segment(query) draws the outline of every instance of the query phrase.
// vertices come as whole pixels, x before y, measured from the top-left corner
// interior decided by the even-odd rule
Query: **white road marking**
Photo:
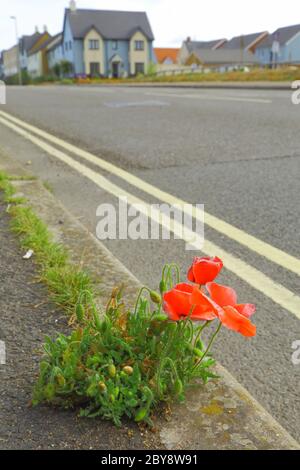
[[[179,205],[184,206],[188,203],[154,186],[126,171],[110,163],[55,136],[10,115],[0,110],[0,115],[53,143],[95,165],[125,181],[134,187],[170,205]],[[205,213],[205,224],[220,233],[260,255],[272,262],[300,276],[300,260],[293,256],[259,239],[236,227],[206,212]],[[192,213],[185,211],[190,215],[202,221],[201,214],[195,207]]]
[[[162,96],[166,97],[167,96],[171,98],[174,97],[176,98],[195,99],[213,101],[227,101],[242,102],[246,102],[264,104],[269,104],[273,101],[269,99],[255,98],[236,97],[226,96],[219,96],[213,95],[209,96],[208,94],[187,94],[165,93],[160,93],[148,92],[147,95],[152,96]]]
[[[194,244],[195,248],[201,246],[202,240],[200,236],[195,242],[189,241],[196,235],[191,231],[185,229],[185,236],[182,237],[182,224],[173,220],[171,225],[167,217],[162,220],[160,211],[150,211],[150,205],[144,201],[111,182],[106,178],[92,170],[88,167],[78,162],[66,154],[5,119],[0,118],[1,123],[26,139],[30,141],[50,155],[55,157],[75,170],[101,188],[114,196],[118,198],[122,196],[127,197],[128,204],[140,204],[144,206],[144,213],[151,216],[154,221],[167,228],[172,226],[172,232],[177,235],[183,240],[190,244]],[[240,259],[227,252],[212,242],[205,240],[204,246],[200,249],[205,255],[212,256],[217,255],[222,258],[227,269],[232,272],[251,286],[300,319],[300,298],[283,286],[275,282],[267,276]]]

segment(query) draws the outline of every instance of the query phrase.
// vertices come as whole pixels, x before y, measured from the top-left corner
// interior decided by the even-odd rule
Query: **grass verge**
[[[20,241],[23,248],[33,250],[39,270],[40,278],[48,287],[51,300],[64,309],[70,315],[74,314],[74,309],[78,299],[82,293],[88,291],[93,295],[95,290],[92,282],[88,274],[79,267],[71,263],[68,251],[60,244],[55,242],[47,227],[34,213],[30,207],[21,204],[27,203],[25,198],[16,196],[16,190],[11,181],[16,179],[16,177],[10,177],[5,172],[0,172],[0,188],[4,193],[4,201],[9,204],[8,210],[12,218],[11,225],[14,232],[20,237]],[[27,180],[30,177],[22,177],[17,179]]]

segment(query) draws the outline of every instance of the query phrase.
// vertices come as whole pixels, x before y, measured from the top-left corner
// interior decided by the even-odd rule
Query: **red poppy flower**
[[[255,336],[256,332],[256,328],[249,319],[256,309],[255,305],[251,304],[237,304],[237,295],[234,289],[211,282],[206,284],[206,287],[210,295],[210,299],[214,305],[219,307],[216,311],[219,318],[223,325],[229,329],[236,331],[247,337]],[[192,301],[197,302],[197,295],[194,294]]]
[[[232,306],[241,314],[246,317],[249,318],[255,313],[256,309],[255,305],[251,304],[237,304],[237,295],[234,289],[211,282],[208,282],[206,286],[212,300],[222,307]]]
[[[199,258],[201,257],[194,257],[193,263],[188,272],[187,276],[189,281],[196,283],[200,285],[203,285],[214,280],[218,275],[223,267],[223,263],[221,259],[217,257],[213,258],[205,257]]]
[[[216,314],[215,314],[210,301],[204,294],[200,293],[195,304],[192,303],[192,294],[195,287],[185,283],[176,285],[172,290],[165,293],[163,297],[164,304],[163,305],[164,310],[172,321],[178,321],[183,317],[189,316],[191,320],[199,321],[200,320],[212,320],[216,318]]]

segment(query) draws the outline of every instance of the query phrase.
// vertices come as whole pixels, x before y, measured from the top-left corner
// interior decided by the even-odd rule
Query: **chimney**
[[[186,40],[186,42],[189,42],[187,43],[191,42],[191,38],[189,35]]]
[[[69,5],[70,10],[72,13],[76,13],[76,11],[77,9],[75,0],[71,0],[70,3],[70,7]]]
[[[44,33],[47,33],[48,32],[47,25],[44,25],[43,28]]]
[[[38,26],[35,26],[35,33],[39,33],[39,30]]]

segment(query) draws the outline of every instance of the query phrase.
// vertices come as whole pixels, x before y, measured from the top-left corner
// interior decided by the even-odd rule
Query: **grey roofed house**
[[[286,27],[279,28],[273,33],[268,35],[259,45],[259,47],[272,47],[274,40],[277,40],[282,47],[284,45],[297,34],[300,33],[300,24],[296,24],[298,25],[294,25]]]
[[[237,36],[224,43],[225,44],[221,47],[224,49],[240,49],[242,48],[247,50],[251,50],[254,52],[255,48],[259,44],[268,36],[268,32],[267,31],[263,31],[263,32],[254,33],[245,35]]]
[[[189,52],[192,52],[197,49],[209,49],[213,50],[218,48],[222,46],[226,41],[226,39],[220,39],[208,41],[193,41],[188,39],[184,42]]]
[[[82,39],[90,28],[91,28],[92,24],[104,39],[124,40],[130,39],[134,32],[140,29],[149,40],[154,40],[154,36],[146,13],[142,12],[113,11],[107,10],[95,10],[81,9],[74,11],[66,8],[66,16],[69,20],[70,25],[74,40],[75,39]]]
[[[254,55],[250,51],[245,51],[241,54],[241,49],[223,49],[223,48],[215,50],[201,49],[197,48],[191,55],[191,59],[195,57],[204,65],[254,65],[258,63],[258,61]]]
[[[22,53],[29,52],[29,51],[34,45],[42,35],[43,34],[36,31],[34,34],[30,35],[25,35],[20,38],[20,43],[19,41],[20,47],[21,54]]]
[[[35,54],[40,51],[44,49],[50,44],[51,44],[54,38],[50,35],[48,35],[50,36],[46,39],[40,44],[36,47],[33,46],[31,50],[28,53],[29,56]]]

